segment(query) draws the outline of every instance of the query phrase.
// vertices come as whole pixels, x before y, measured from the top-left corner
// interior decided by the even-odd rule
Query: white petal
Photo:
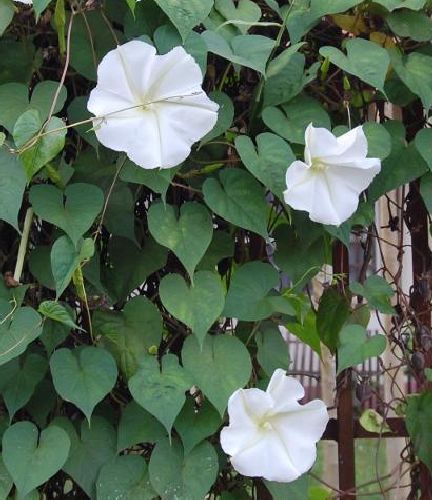
[[[305,135],[305,161],[310,164],[312,158],[316,158],[326,156],[338,155],[341,149],[341,147],[335,135],[326,129],[318,127],[316,128],[311,124],[306,128]]]
[[[337,141],[341,149],[340,154],[345,156],[346,159],[350,158],[355,159],[360,158],[364,158],[367,156],[368,146],[367,139],[364,133],[362,125],[357,127],[338,137]]]
[[[231,463],[235,470],[245,476],[258,477],[263,477],[269,481],[290,482],[300,477],[300,473],[293,463],[283,442],[275,431],[267,431],[262,434],[261,439],[254,444],[231,457]]]
[[[303,398],[305,393],[304,389],[298,380],[291,376],[287,376],[285,370],[281,369],[277,369],[273,373],[266,391],[270,396],[273,402],[273,412],[286,411],[290,408],[297,408],[298,404],[297,401]]]
[[[316,175],[313,193],[310,193],[312,205],[309,215],[312,221],[328,225],[334,225],[338,226],[342,224],[352,213],[353,206],[358,204],[358,198],[353,198],[352,193],[345,193],[343,189],[338,189],[338,186],[328,180],[327,172]],[[349,211],[350,215],[347,215]]]
[[[309,211],[311,208],[311,193],[314,188],[315,177],[307,164],[300,161],[294,161],[287,170],[286,177],[287,190],[284,191],[284,201],[294,209]]]

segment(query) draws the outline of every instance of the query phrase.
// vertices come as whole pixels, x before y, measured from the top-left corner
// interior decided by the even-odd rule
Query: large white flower
[[[13,0],[16,2],[23,3],[28,5],[32,5],[33,4],[33,0]]]
[[[309,217],[313,221],[325,224],[338,226],[347,220],[356,210],[358,206],[360,193],[368,187],[375,175],[379,173],[381,166],[380,158],[367,158],[368,145],[366,137],[361,126],[337,137],[324,128],[314,128],[311,123],[307,128],[305,134],[305,161],[294,161],[287,170],[286,179],[287,189],[284,193],[285,202],[293,208],[309,212]]]
[[[273,373],[266,391],[254,388],[237,390],[231,396],[228,403],[228,410],[230,421],[229,426],[224,428],[221,433],[221,444],[224,451],[231,456],[231,462],[235,470],[246,476],[259,476],[271,481],[284,482],[291,482],[310,469],[316,459],[316,444],[322,436],[329,418],[325,404],[320,400],[315,400],[305,405],[300,405],[297,401],[304,397],[304,389],[296,379],[286,375],[285,370],[279,369]]]
[[[176,47],[164,55],[157,55],[153,46],[141,41],[131,41],[107,53],[99,65],[97,73],[97,86],[92,90],[88,103],[88,110],[101,119],[94,119],[96,137],[102,144],[114,150],[126,152],[132,161],[144,168],[168,168],[176,166],[186,159],[190,152],[192,144],[200,139],[213,128],[217,120],[218,105],[210,100],[201,87],[203,77],[199,66],[182,47]]]

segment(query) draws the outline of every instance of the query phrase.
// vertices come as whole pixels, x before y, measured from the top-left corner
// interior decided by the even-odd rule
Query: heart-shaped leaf
[[[117,451],[120,452],[125,449],[132,447],[138,444],[147,443],[154,443],[166,437],[167,433],[164,427],[148,412],[135,402],[133,401],[123,409],[118,429],[117,446]]]
[[[95,185],[89,184],[78,183],[67,186],[64,192],[52,185],[36,185],[31,188],[29,198],[34,210],[37,215],[46,221],[59,227],[68,235],[76,247],[80,238],[92,225],[103,206],[104,200],[104,196],[102,190]]]
[[[52,477],[65,463],[69,454],[70,442],[68,435],[64,430],[56,426],[52,425],[43,430],[40,436],[37,428],[32,422],[18,422],[7,429],[4,434],[2,444],[4,463],[13,480],[19,494],[23,496]]]
[[[203,21],[208,15],[213,5],[213,0],[177,0],[174,2],[163,0],[155,0],[156,4],[164,11],[177,29],[184,40],[188,37],[192,29]]]
[[[151,234],[158,243],[170,249],[179,259],[185,267],[192,281],[193,279],[193,273],[196,267],[204,255],[211,241],[213,232],[213,226],[212,219],[208,211],[203,205],[193,202],[189,202],[182,205],[180,209],[180,218],[176,218],[175,211],[172,206],[161,203],[153,203],[150,208],[147,215],[148,225]]]
[[[129,381],[129,389],[135,401],[152,414],[162,423],[170,434],[174,420],[181,410],[185,401],[185,391],[189,389],[192,385],[189,374],[179,365],[178,358],[172,354],[167,354],[162,359],[162,369],[160,369],[158,362],[154,357],[147,356],[142,359],[141,365],[137,372]]]
[[[99,474],[96,485],[97,498],[105,500],[117,500],[121,499],[128,500],[151,500],[158,496],[151,485],[146,461],[143,457],[136,455],[125,455],[117,457],[112,461],[103,466]]]
[[[171,274],[163,278],[160,284],[159,291],[162,302],[165,308],[173,315],[189,327],[197,338],[201,346],[207,332],[212,325],[219,317],[223,311],[225,300],[225,296],[221,280],[213,273],[209,271],[200,271],[195,274],[193,286],[189,287],[181,276],[176,274]]]
[[[248,173],[242,170],[234,168],[222,170],[219,176],[220,182],[214,178],[208,178],[203,185],[203,190],[205,202],[214,212],[222,217],[230,223],[257,233],[264,237],[267,237],[267,213],[268,209],[264,195],[264,191],[258,182]]]
[[[111,390],[114,386],[117,378],[117,368],[114,360],[110,353],[104,349],[93,347],[82,347],[71,350],[63,348],[54,352],[50,359],[50,367],[54,385],[57,392],[64,400],[71,402],[83,411],[89,421],[94,408]]]
[[[340,344],[338,350],[338,373],[345,369],[362,363],[369,358],[378,356],[386,349],[386,336],[379,334],[369,337],[366,329],[359,325],[347,325],[339,332],[339,340]]]
[[[270,291],[278,286],[280,281],[279,274],[275,268],[268,264],[260,262],[249,262],[236,270],[232,277],[226,299],[225,309],[223,315],[230,317],[235,317],[243,321],[258,321],[266,318],[273,313],[275,309],[268,295]]]
[[[201,442],[207,437],[215,433],[221,425],[221,418],[217,411],[205,400],[197,410],[194,399],[188,398],[182,410],[176,419],[174,425],[182,440],[185,455],[187,455],[197,444]]]
[[[181,444],[176,440],[171,444],[167,439],[158,443],[152,453],[149,465],[150,480],[153,487],[160,496],[165,499],[204,499],[216,478],[219,470],[218,456],[211,444],[205,441],[194,448],[189,454],[185,456]]]
[[[159,310],[143,295],[132,299],[126,303],[123,312],[97,310],[93,316],[93,327],[96,334],[101,334],[104,343],[109,348],[116,359],[119,366],[128,379],[137,371],[139,359],[151,349],[158,348],[162,337],[163,324]]]
[[[24,352],[29,344],[39,336],[42,332],[42,318],[35,310],[29,307],[23,307],[17,309],[11,316],[7,322],[3,320],[0,326],[0,365],[2,365]]]
[[[202,348],[193,336],[189,336],[184,343],[182,351],[182,359],[185,369],[191,374],[193,383],[199,387],[223,417],[229,398],[234,391],[245,386],[249,380],[252,367],[249,352],[241,341],[235,337],[227,335],[221,335],[211,336],[207,335]]]
[[[390,60],[387,50],[381,47],[377,44],[358,37],[349,39],[346,44],[347,55],[346,56],[338,49],[334,47],[321,47],[320,54],[324,57],[328,58],[331,62],[343,70],[358,77],[365,82],[374,87],[380,90],[384,93],[384,84]]]
[[[5,221],[18,230],[18,220],[17,222],[18,213],[21,207],[23,196],[27,182],[26,176],[23,168],[17,157],[9,153],[5,149],[0,149],[0,219]]]
[[[231,0],[215,0],[215,8],[226,20],[233,21],[233,25],[237,27],[242,34],[246,34],[253,24],[259,21],[261,17],[261,10],[259,6],[251,0],[241,0],[236,4]],[[240,21],[238,24],[234,21]]]
[[[64,417],[58,417],[53,421],[55,425],[64,429],[69,437],[71,444],[70,452],[67,461],[63,467],[63,469],[85,492],[92,499],[94,500],[96,491],[95,485],[99,472],[104,465],[112,461],[116,454],[116,437],[114,429],[111,424],[101,417],[93,416],[91,426],[84,419],[81,424],[80,437],[77,433],[74,426],[71,421]]]
[[[238,136],[235,141],[235,145],[243,163],[249,171],[252,174],[262,183],[281,199],[286,188],[286,183],[285,179],[287,168],[296,158],[288,144],[279,136],[269,133],[263,133],[256,137],[258,152],[249,136]]]
[[[275,44],[274,40],[261,35],[239,35],[232,38],[229,42],[221,35],[214,31],[206,30],[202,35],[207,45],[208,50],[226,59],[235,64],[251,68],[263,74],[265,73],[267,62]]]

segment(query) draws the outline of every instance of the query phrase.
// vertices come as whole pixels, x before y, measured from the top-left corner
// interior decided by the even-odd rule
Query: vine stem
[[[18,251],[16,264],[13,277],[14,281],[19,282],[23,269],[26,252],[28,243],[29,235],[33,219],[33,210],[30,206],[27,210],[25,217],[24,225],[20,243]]]

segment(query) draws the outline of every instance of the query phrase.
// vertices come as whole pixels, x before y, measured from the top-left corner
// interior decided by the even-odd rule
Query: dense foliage
[[[423,343],[417,342],[421,321],[394,281],[362,272],[341,292],[339,274],[330,278],[317,308],[306,286],[324,265],[332,263],[332,247],[338,240],[348,247],[351,232],[375,235],[375,202],[389,191],[417,180],[427,209],[432,209],[432,134],[428,122],[432,99],[432,4],[426,0],[100,0],[33,0],[33,5],[0,0],[0,262],[4,279],[0,284],[0,431],[3,436],[0,466],[0,500],[15,492],[18,498],[60,498],[203,499],[207,493],[226,500],[252,497],[256,482],[235,472],[220,445],[219,432],[226,423],[228,397],[239,387],[265,387],[275,369],[290,369],[289,353],[278,326],[284,326],[319,354],[323,344],[339,357],[339,371],[381,354],[386,346],[385,336],[367,337],[366,327],[371,313],[392,314],[398,332],[386,341],[396,343],[404,335],[402,362],[416,371],[420,393],[397,403],[399,413],[405,415],[415,454],[432,469],[432,397],[423,381],[432,377],[424,362],[429,330],[422,329]],[[145,169],[98,142],[86,104],[97,79],[97,66],[110,49],[135,38],[154,45],[159,55],[181,45],[202,68],[205,92],[220,106],[216,126],[195,145],[184,163],[168,169]],[[383,167],[361,198],[357,212],[339,227],[311,222],[307,213],[291,209],[283,200],[286,171],[294,160],[303,158],[306,127],[310,124],[331,130],[338,136],[361,124],[368,140],[368,156],[381,159]],[[292,484],[263,482],[275,499],[308,498],[308,477],[304,476]],[[403,108],[399,121],[388,104]],[[395,309],[389,300],[396,293],[398,303]]]

